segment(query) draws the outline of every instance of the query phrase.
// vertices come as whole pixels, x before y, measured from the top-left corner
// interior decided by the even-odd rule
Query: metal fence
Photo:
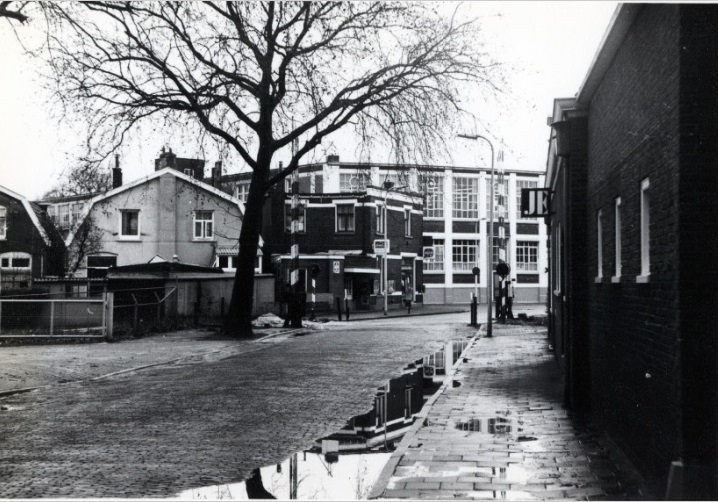
[[[107,335],[108,299],[106,294],[99,298],[0,298],[0,337],[26,338],[45,337],[73,337],[82,336],[103,337]]]

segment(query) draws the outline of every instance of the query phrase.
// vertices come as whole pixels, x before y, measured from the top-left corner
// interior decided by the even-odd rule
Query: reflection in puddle
[[[513,428],[511,420],[503,417],[493,417],[491,418],[474,418],[456,423],[455,427],[460,430],[475,432],[482,432],[492,434],[507,434],[511,433]]]
[[[372,408],[366,413],[352,417],[340,431],[318,440],[310,450],[296,453],[280,464],[255,469],[250,478],[243,482],[190,489],[179,494],[179,499],[205,500],[247,500],[253,498],[264,498],[318,500],[358,500],[366,498],[384,466],[391,456],[394,446],[410,428],[424,403],[440,386],[447,370],[457,361],[469,342],[463,340],[446,343],[442,350],[408,365],[399,377],[390,380],[377,389]]]

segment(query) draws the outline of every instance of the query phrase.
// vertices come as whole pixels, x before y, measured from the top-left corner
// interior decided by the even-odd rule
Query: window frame
[[[203,209],[193,210],[193,218],[192,231],[193,241],[211,241],[215,240],[214,235],[214,210]],[[210,219],[198,219],[198,213],[210,213]],[[197,235],[197,223],[201,223],[201,235]],[[207,235],[208,222],[211,235]]]
[[[539,273],[539,240],[528,240],[524,239],[522,240],[517,240],[516,243],[515,253],[516,257],[516,273],[529,273],[527,274]],[[528,260],[522,262],[519,258],[520,256],[520,248]],[[535,265],[535,268],[521,268],[522,264],[529,265]],[[534,261],[531,260],[532,256],[536,257]]]
[[[467,176],[454,176],[452,180],[452,217],[456,220],[478,220],[479,216],[479,178]],[[457,186],[465,183],[468,186]]]
[[[452,271],[455,273],[473,273],[473,268],[480,263],[480,239],[456,239],[452,241]],[[456,261],[457,251],[460,258],[468,258],[464,261]]]
[[[355,202],[345,202],[341,203],[335,203],[335,232],[343,234],[351,234],[356,232],[356,206]],[[350,220],[346,220],[351,222],[351,228],[340,229],[340,215],[339,208],[341,207],[351,207],[351,213]],[[349,213],[342,213],[343,218],[348,218]]]
[[[30,253],[17,251],[11,251],[0,254],[0,270],[5,271],[13,271],[17,273],[32,273],[33,258]],[[29,263],[25,266],[19,266],[15,265],[15,260],[27,260]],[[3,264],[7,259],[7,265]]]
[[[377,213],[376,214],[376,233],[379,235],[385,235],[386,227],[385,217],[385,213],[386,203],[378,202],[376,206]]]
[[[425,196],[424,215],[425,219],[435,218],[440,219],[444,219],[444,176],[441,174],[421,174],[421,181]],[[428,185],[430,181],[434,182],[432,188]]]
[[[432,247],[434,250],[434,257],[430,259],[424,259],[422,268],[423,268],[424,273],[429,273],[436,272],[443,273],[445,268],[444,264],[445,258],[445,239],[432,239]]]
[[[622,207],[621,196],[615,198],[614,203],[614,274],[612,277],[612,282],[620,282],[622,270],[622,222],[621,205]]]
[[[650,181],[648,177],[641,181],[640,206],[640,275],[636,277],[637,282],[648,282],[650,275],[650,192],[649,194]]]
[[[140,240],[141,236],[141,220],[140,215],[141,211],[138,209],[120,209],[119,228],[118,236],[120,240],[126,240],[131,241],[136,240]],[[124,219],[126,214],[136,214],[137,220],[137,229],[136,234],[126,234],[123,232],[124,228]]]
[[[404,215],[404,237],[412,237],[412,233],[411,216],[412,212],[411,208],[406,207],[403,209]]]
[[[504,179],[503,183],[500,183],[497,178],[493,181],[497,189],[494,193],[494,200],[491,199],[492,188],[491,183],[491,177],[485,178],[486,186],[486,204],[485,208],[486,212],[485,217],[488,222],[492,201],[496,206],[496,210],[494,211],[493,218],[494,222],[498,221],[502,215],[505,221],[508,221],[509,208],[507,203],[502,206],[497,203],[497,197],[504,197],[508,203],[508,178]],[[503,212],[499,211],[503,206]]]
[[[538,180],[528,179],[516,179],[515,184],[516,194],[515,192],[516,214],[516,220],[528,220],[532,221],[535,218],[526,218],[522,216],[521,207],[521,190],[524,188],[538,188]]]

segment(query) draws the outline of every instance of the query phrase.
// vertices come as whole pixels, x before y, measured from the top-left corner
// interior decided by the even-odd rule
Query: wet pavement
[[[127,353],[141,357],[140,366],[131,371],[118,370],[101,379],[86,378],[62,384],[50,383],[34,391],[0,397],[0,498],[173,497],[188,490],[234,483],[248,478],[256,468],[284,462],[291,453],[312,448],[317,440],[339,431],[350,418],[370,410],[379,386],[401,373],[406,364],[442,348],[448,340],[473,335],[476,330],[467,326],[464,315],[439,315],[420,318],[381,319],[356,323],[328,323],[324,329],[300,336],[284,335],[238,344],[225,340],[208,351],[210,340],[170,335],[127,346]],[[98,345],[85,345],[64,353],[73,369],[93,373],[107,367],[93,352]],[[62,364],[62,358],[32,356],[32,349],[51,352],[50,346],[23,348],[25,356],[44,365]],[[108,344],[119,356],[124,343]],[[3,347],[0,357],[7,353],[20,347]],[[182,354],[172,351],[183,345]]]
[[[608,440],[563,408],[560,374],[553,353],[549,352],[545,327],[494,325],[494,337],[480,338],[468,348],[445,384],[424,410],[391,457],[370,494],[372,498],[407,499],[475,499],[540,500],[559,499],[586,500],[644,500],[654,498],[645,491],[643,482],[635,470]]]

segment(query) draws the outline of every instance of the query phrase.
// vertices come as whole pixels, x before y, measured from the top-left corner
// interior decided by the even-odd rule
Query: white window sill
[[[216,240],[213,238],[200,238],[196,237],[191,240],[194,242],[213,242]]]
[[[426,274],[444,274],[444,270],[423,270],[423,273]]]
[[[598,284],[603,282],[603,276],[599,276],[594,278],[594,282]]]
[[[636,283],[649,283],[650,281],[650,273],[645,275],[640,275],[636,276]]]
[[[141,241],[141,237],[139,236],[124,236],[120,235],[119,237],[118,235],[118,240],[123,241],[133,241],[137,242]]]
[[[621,281],[621,276],[612,276],[611,279],[611,283],[620,283]]]

